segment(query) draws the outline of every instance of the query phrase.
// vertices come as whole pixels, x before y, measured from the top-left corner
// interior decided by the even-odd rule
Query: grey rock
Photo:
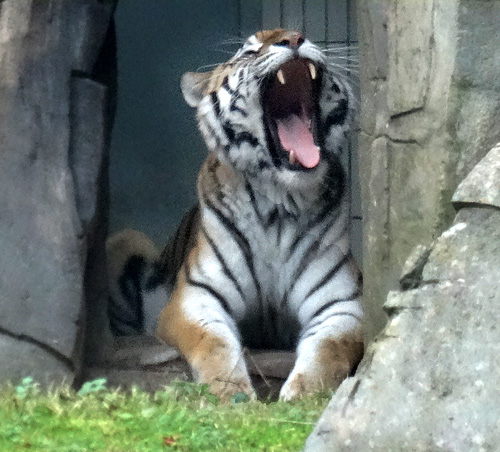
[[[99,187],[100,170],[103,164],[105,137],[106,87],[88,78],[72,76],[71,81],[70,124],[72,132],[70,137],[69,156],[69,165],[72,172],[74,183],[77,210],[84,234],[86,232],[96,213],[97,195]]]
[[[423,269],[433,248],[433,244],[429,245],[417,245],[413,250],[403,266],[402,274],[399,281],[402,289],[404,290],[411,289],[418,287],[422,280],[422,275]]]
[[[18,383],[23,377],[32,377],[34,381],[45,386],[52,384],[59,384],[63,382],[71,381],[73,377],[73,370],[69,361],[56,355],[45,347],[35,343],[26,341],[26,338],[17,338],[0,333],[0,370],[2,379],[10,381],[14,384]]]
[[[395,45],[389,46],[389,59],[392,63],[389,67],[389,79],[391,83],[391,89],[388,93],[388,104],[391,116],[398,115],[421,108],[425,105],[425,100],[428,88],[431,67],[429,63],[432,57],[432,49],[430,42],[433,31],[432,25],[433,15],[433,2],[422,1],[424,2],[414,2],[410,5],[406,2],[391,2],[388,13],[388,32],[390,36],[397,36],[398,40],[394,42]],[[412,65],[408,65],[405,59],[399,58],[402,49],[412,56]],[[412,9],[411,14],[420,19],[411,21],[400,18],[408,17],[408,9]],[[420,68],[417,72],[414,67]]]
[[[86,93],[82,84],[71,86],[72,70],[82,70],[91,73],[111,17],[114,1],[105,2],[100,6],[93,0],[64,1],[4,0],[0,8],[0,158],[0,331],[3,335],[0,371],[0,381],[26,376],[27,372],[44,380],[51,375],[56,382],[61,373],[70,383],[82,366],[86,317],[88,262],[91,248],[94,255],[98,252],[95,237],[82,228],[95,218],[98,178],[105,146],[103,134],[98,131],[103,113],[102,93],[96,96],[94,89],[89,100],[89,85],[97,86],[88,80]],[[90,131],[80,122],[94,117]],[[84,17],[85,26],[73,27],[76,19]]]
[[[108,29],[110,18],[115,8],[115,4],[114,0],[102,2],[87,1],[77,0],[70,3],[71,10],[69,15],[71,39],[72,39],[72,66],[73,70],[90,74],[96,62]]]
[[[423,270],[421,285],[416,289],[390,292],[384,307],[390,316],[388,325],[370,346],[356,376],[341,385],[306,444],[306,452],[374,451],[387,452],[411,451],[496,452],[500,443],[500,375],[497,371],[500,367],[500,211],[495,208],[465,208],[458,213],[454,225],[438,239]]]
[[[455,205],[468,204],[478,204],[494,206],[500,208],[500,143],[498,143],[473,169],[459,185],[452,199]]]
[[[361,131],[358,150],[363,211],[363,261],[365,310],[368,317],[366,340],[371,340],[384,326],[386,318],[382,307],[389,291],[397,289],[405,260],[414,247],[437,237],[452,224],[456,212],[450,200],[459,183],[500,139],[500,80],[497,75],[500,69],[500,35],[497,30],[500,19],[500,1],[460,0],[437,2],[429,0],[409,1],[357,0],[358,9],[361,71],[360,76],[362,109],[360,125]],[[485,187],[476,184],[477,194],[468,193],[463,200],[482,199],[494,203],[491,190],[485,195]],[[492,176],[488,181],[499,181],[498,176]]]

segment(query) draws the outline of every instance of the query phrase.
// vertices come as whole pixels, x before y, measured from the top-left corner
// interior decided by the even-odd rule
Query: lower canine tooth
[[[289,156],[289,163],[292,164],[296,163],[296,160],[294,151],[292,151],[294,150],[290,151]]]
[[[317,75],[316,69],[314,65],[315,64],[309,63],[309,65],[308,65],[310,73],[312,80],[315,80]]]
[[[285,80],[284,75],[282,70],[280,69],[277,73],[277,77],[280,83],[283,85],[285,84]]]

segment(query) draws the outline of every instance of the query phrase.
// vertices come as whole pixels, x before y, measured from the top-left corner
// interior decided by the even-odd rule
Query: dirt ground
[[[109,387],[121,387],[127,389],[134,385],[144,390],[152,392],[159,390],[177,380],[182,381],[193,381],[189,367],[176,349],[165,345],[153,337],[141,336],[120,338],[116,339],[116,349],[113,357],[99,366],[87,368],[83,373],[83,381],[106,377]],[[263,400],[267,399],[276,400],[280,389],[291,370],[295,359],[295,354],[291,352],[275,351],[253,351],[245,350],[245,357],[250,374],[259,399]]]

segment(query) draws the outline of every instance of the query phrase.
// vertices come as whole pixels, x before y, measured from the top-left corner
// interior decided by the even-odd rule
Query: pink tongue
[[[320,158],[319,148],[314,142],[313,137],[306,123],[307,119],[305,120],[294,114],[285,118],[277,120],[278,132],[279,138],[284,149],[288,152],[293,151],[296,159],[300,164],[306,168],[312,168],[318,165]]]

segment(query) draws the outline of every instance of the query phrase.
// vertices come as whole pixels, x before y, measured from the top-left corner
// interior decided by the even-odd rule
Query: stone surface
[[[460,205],[464,203],[474,203],[488,205],[500,208],[500,142],[481,160],[459,185],[452,199],[456,205]]]
[[[363,257],[365,310],[367,314],[367,340],[372,339],[387,321],[382,306],[389,291],[396,289],[406,257],[419,243],[430,242],[452,223],[455,212],[450,200],[458,184],[500,139],[500,43],[498,24],[500,20],[500,1],[466,0],[404,2],[376,0],[358,0],[361,73],[361,133],[358,147],[364,234]]]
[[[375,451],[385,452],[400,451],[495,452],[500,444],[500,276],[500,209],[479,203],[473,196],[469,203],[462,203],[453,225],[439,237],[431,247],[418,247],[405,265],[406,275],[419,274],[412,280],[411,290],[390,292],[384,307],[390,318],[387,326],[369,347],[355,377],[346,380],[336,393],[306,444],[306,452]],[[489,155],[487,168],[482,160],[471,174],[482,173],[486,182],[497,170],[500,157]],[[490,199],[487,190],[481,199]],[[492,186],[489,190],[496,191],[498,186]]]
[[[71,84],[77,70],[91,79],[113,10],[113,2],[88,0],[5,0],[0,3],[0,143],[0,337],[4,355],[9,357],[10,365],[0,365],[0,380],[21,378],[29,370],[35,379],[46,381],[48,375],[64,376],[70,382],[81,368],[84,336],[88,252],[96,244],[92,231],[96,231],[97,187],[105,146],[102,129],[104,87],[96,82],[81,84]],[[94,119],[91,131],[81,122],[90,117]],[[89,99],[89,83],[92,88],[93,99]]]
[[[106,86],[96,82],[89,78],[73,76],[71,82],[70,124],[72,129],[69,146],[69,166],[73,177],[77,212],[81,223],[82,235],[85,235],[97,212],[97,204],[99,185],[99,179],[105,153],[105,130],[106,98]]]
[[[31,342],[22,337],[18,339],[4,334],[0,334],[0,363],[1,375],[3,380],[18,381],[22,378],[36,376],[37,382],[48,386],[50,383],[59,384],[67,380],[68,375],[72,375],[72,363],[63,357],[56,354],[46,346]]]
[[[422,275],[423,269],[434,246],[433,244],[429,245],[417,245],[411,253],[404,265],[401,277],[399,281],[402,289],[406,290],[415,288],[419,286],[422,280]]]

